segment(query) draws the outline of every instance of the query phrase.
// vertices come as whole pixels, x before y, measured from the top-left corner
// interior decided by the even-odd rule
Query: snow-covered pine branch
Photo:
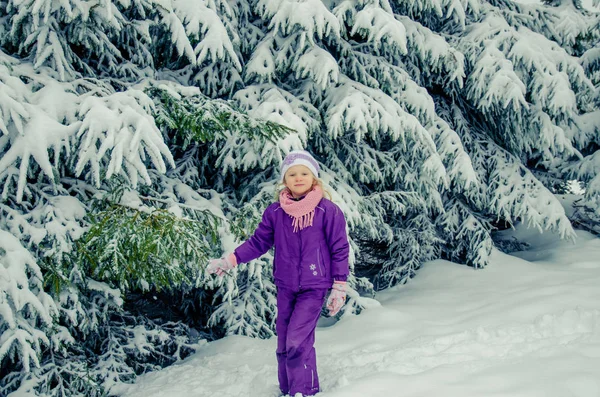
[[[235,273],[240,284],[239,290],[231,285],[230,280],[226,281],[219,291],[218,295],[222,295],[222,301],[209,320],[209,325],[221,325],[226,331],[226,335],[246,335],[252,337],[268,338],[274,336],[274,320],[276,316],[276,289],[270,276],[272,270],[270,254],[262,258],[242,265]]]
[[[61,161],[74,165],[71,170],[77,175],[84,173],[98,187],[103,179],[119,174],[126,175],[135,186],[140,178],[149,183],[146,165],[150,163],[165,173],[167,163],[173,165],[173,158],[152,118],[154,109],[152,100],[144,93],[135,89],[114,93],[103,91],[101,96],[94,92],[86,92],[80,96],[74,93],[75,86],[65,83],[59,83],[41,78],[35,73],[25,68],[19,72],[11,70],[18,77],[34,79],[38,89],[35,94],[22,97],[22,102],[4,100],[2,110],[12,116],[5,121],[13,120],[4,128],[5,134],[0,143],[0,151],[4,152],[0,160],[0,180],[6,179],[3,196],[7,196],[15,170],[12,166],[18,166],[18,178],[17,189],[14,195],[18,201],[22,200],[29,170],[37,166],[51,182],[55,182],[55,172]],[[22,92],[27,92],[26,85],[15,83],[15,88]],[[78,158],[75,164],[74,155]]]
[[[481,183],[475,189],[465,191],[465,195],[469,200],[471,205],[490,216],[495,216],[497,220],[503,220],[511,224],[518,221],[526,222],[530,227],[537,228],[541,232],[545,230],[553,230],[565,238],[574,238],[574,231],[567,217],[564,209],[556,197],[528,170],[521,163],[518,158],[488,138],[476,126],[469,131],[465,117],[458,107],[454,106],[448,111],[452,114],[454,127],[463,140],[467,142],[466,148]]]
[[[419,73],[415,73],[417,81],[422,82],[428,85],[439,81],[450,92],[457,88],[462,88],[465,75],[465,55],[453,46],[441,35],[436,33],[416,22],[406,17],[400,16],[396,16],[406,28],[407,36],[407,41],[409,50],[405,57],[411,60],[412,64],[419,67]]]
[[[316,0],[298,1],[300,0],[258,0],[256,6],[256,10],[264,21],[269,21],[269,28],[275,33],[280,33],[285,36],[289,35],[293,30],[300,29],[303,33],[300,40],[306,40],[312,43],[315,37],[319,39],[328,36],[340,37],[340,26],[336,17],[330,12],[322,1]]]
[[[595,152],[578,161],[577,161],[565,168],[565,171],[572,177],[582,181],[586,184],[585,194],[585,198],[582,204],[589,208],[596,216],[600,216],[600,190],[600,157],[597,151]]]
[[[488,263],[494,244],[492,240],[492,227],[487,216],[473,210],[469,204],[463,201],[461,197],[457,195],[445,201],[445,210],[436,220],[436,225],[443,229],[449,240],[444,245],[443,251],[445,256],[450,260],[456,261],[465,260],[467,264],[475,268],[484,268]]]
[[[417,271],[424,262],[431,260],[439,256],[440,245],[440,241],[431,218],[425,213],[416,213],[408,216],[406,220],[398,224],[394,227],[392,240],[387,249],[386,256],[380,264],[381,269],[375,278],[374,283],[377,289],[384,289],[399,284],[406,284],[411,278],[415,277]]]
[[[402,22],[396,19],[390,9],[386,10],[380,7],[376,4],[371,3],[364,6],[361,10],[357,11],[352,22],[352,28],[349,34],[351,36],[358,35],[366,38],[368,43],[372,43],[375,53],[380,52],[390,57],[407,54],[406,29]],[[383,49],[385,42],[385,46],[391,50],[387,51]]]
[[[261,42],[256,45],[251,57],[246,66],[245,71],[245,80],[249,82],[255,81],[260,84],[263,83],[267,84],[272,82],[275,77],[277,67],[274,47],[274,38],[269,36],[264,38]]]
[[[355,82],[344,76],[337,87],[329,89],[323,105],[326,114],[325,119],[329,135],[334,139],[343,136],[349,132],[354,135],[355,142],[360,142],[367,137],[376,143],[383,139],[381,132],[391,139],[405,145],[408,138],[419,134],[421,126],[416,118],[406,112],[390,97],[380,91]],[[432,141],[429,150],[433,149]]]
[[[490,143],[489,151],[491,155],[487,162],[492,169],[489,181],[489,186],[492,196],[490,203],[494,211],[503,219],[511,223],[519,219],[527,223],[530,227],[534,227],[541,231],[546,230],[552,230],[560,234],[562,238],[574,238],[575,234],[562,206],[556,197],[546,188],[526,169],[507,153]]]
[[[185,27],[185,34],[181,40],[186,47],[186,56],[192,56],[187,53],[191,48],[185,44],[185,38],[197,43],[193,49],[195,56],[194,63],[199,65],[208,60],[212,64],[222,61],[233,63],[239,72],[242,68],[234,45],[238,40],[233,30],[228,28],[217,11],[221,11],[224,17],[231,18],[233,13],[228,3],[224,1],[209,2],[201,1],[186,1],[174,0],[173,5],[174,11],[177,15],[179,20],[184,21]],[[229,37],[233,34],[233,38]]]
[[[0,289],[2,293],[0,299],[0,361],[3,367],[10,363],[27,372],[33,367],[39,366],[39,358],[42,354],[44,348],[50,344],[51,330],[54,324],[54,317],[58,314],[56,305],[52,298],[44,291],[43,284],[44,277],[35,259],[11,233],[0,229]]]
[[[30,115],[24,126],[21,135],[16,131],[4,137],[3,142],[0,142],[0,150],[5,152],[0,161],[0,176],[0,180],[7,178],[3,195],[7,195],[12,173],[16,177],[17,169],[10,167],[18,163],[18,179],[16,194],[17,202],[21,202],[26,186],[26,182],[30,167],[30,160],[34,162],[51,181],[55,180],[54,169],[59,160],[62,151],[69,149],[68,140],[73,134],[76,126],[66,126],[58,122],[36,107],[28,106]],[[55,159],[51,162],[51,153]]]
[[[589,12],[582,7],[580,2],[564,1],[557,2],[545,1],[543,5],[538,3],[523,3],[506,0],[490,0],[486,8],[491,6],[492,11],[502,16],[512,26],[525,26],[529,29],[544,36],[552,41],[556,42],[571,55],[576,55],[581,49],[580,43],[587,40],[593,28],[593,19],[589,18]]]
[[[263,169],[272,165],[279,165],[287,153],[291,150],[303,147],[306,143],[308,134],[319,126],[318,113],[311,105],[302,101],[291,94],[273,85],[266,84],[250,86],[237,92],[234,98],[241,109],[247,112],[249,116],[286,127],[295,132],[266,141],[262,141],[245,138],[236,133],[226,132],[224,146],[217,163],[220,167],[222,173],[238,170],[246,170],[257,166]]]
[[[444,165],[450,182],[450,190],[456,193],[463,191],[473,190],[480,182],[469,155],[463,146],[459,136],[443,119],[438,117],[436,121],[426,128],[431,134],[436,144],[437,150]]]
[[[341,69],[350,79],[369,87],[379,89],[391,97],[404,109],[409,113],[417,117],[421,124],[426,124],[434,119],[435,111],[433,100],[426,89],[417,84],[404,68],[391,63],[383,57],[379,57],[354,49],[350,46],[344,45],[343,50],[344,57],[340,60]]]
[[[588,98],[593,87],[579,63],[554,43],[524,27],[514,28],[498,15],[489,15],[482,22],[474,24],[468,31],[463,45],[466,53],[470,54],[469,59],[473,71],[467,81],[468,99],[487,116],[490,121],[503,124],[503,128],[499,128],[499,134],[512,137],[506,140],[508,149],[516,152],[539,153],[542,160],[549,160],[558,155],[569,156],[577,153],[570,140],[565,134],[565,128],[572,122],[574,114],[579,107],[578,103],[584,98]],[[486,46],[473,47],[473,43],[477,43],[486,42]],[[524,124],[529,127],[523,131]]]
[[[123,174],[127,176],[133,186],[137,186],[140,176],[147,185],[151,182],[146,167],[146,155],[151,163],[161,172],[166,172],[166,161],[169,165],[174,166],[174,160],[159,131],[151,115],[153,111],[153,101],[140,90],[131,89],[126,91],[102,97],[91,95],[82,98],[79,112],[82,116],[82,121],[77,130],[79,153],[75,168],[76,176],[84,173],[99,186],[101,179],[110,177],[117,174]],[[101,164],[107,162],[105,176],[100,174]],[[108,161],[104,158],[110,156]]]
[[[406,15],[411,19],[420,21],[428,27],[433,29],[446,30],[451,32],[463,30],[469,21],[475,19],[479,16],[481,8],[481,2],[477,0],[409,0],[411,1],[393,2],[394,10],[397,14]]]
[[[315,46],[303,53],[293,67],[296,73],[296,78],[301,78],[310,77],[324,91],[330,84],[334,84],[338,82],[340,72],[336,61],[329,52],[317,46]]]
[[[509,107],[512,112],[521,112],[523,107],[527,108],[527,103],[525,99],[526,87],[514,71],[513,66],[496,47],[489,46],[483,49],[475,64],[467,82],[467,97],[474,102],[479,109],[485,112],[493,111],[497,108],[506,109]]]

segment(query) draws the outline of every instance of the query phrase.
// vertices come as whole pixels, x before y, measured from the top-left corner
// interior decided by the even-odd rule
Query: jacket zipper
[[[317,262],[319,267],[319,271],[320,271],[322,278],[324,275],[324,271],[323,266],[321,262],[320,246],[319,248],[318,246],[317,251]]]
[[[302,288],[301,284],[302,266],[302,241],[301,230],[298,231],[298,232],[300,252],[299,253],[298,276],[299,274],[299,290],[303,289]]]

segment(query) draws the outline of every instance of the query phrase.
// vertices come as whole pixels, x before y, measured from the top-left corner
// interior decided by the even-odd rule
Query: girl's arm
[[[326,212],[326,217],[325,232],[331,255],[331,274],[335,281],[346,281],[349,271],[349,265],[348,261],[349,253],[349,244],[346,229],[346,223],[344,215],[339,207],[335,206],[332,210]]]
[[[241,245],[235,249],[234,253],[237,263],[246,263],[261,256],[269,250],[274,245],[274,231],[272,215],[273,211],[270,205],[263,214],[262,219],[253,235]]]

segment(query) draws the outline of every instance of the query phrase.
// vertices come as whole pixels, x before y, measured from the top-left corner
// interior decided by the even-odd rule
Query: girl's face
[[[296,165],[289,168],[286,173],[284,179],[284,184],[290,191],[295,199],[296,198],[302,197],[312,190],[316,180],[309,168],[303,165]]]

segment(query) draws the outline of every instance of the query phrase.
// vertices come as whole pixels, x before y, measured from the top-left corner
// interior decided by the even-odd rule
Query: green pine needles
[[[239,110],[234,108],[231,102],[207,98],[198,92],[194,92],[193,95],[186,96],[182,93],[177,93],[156,87],[152,87],[147,90],[147,94],[154,99],[157,109],[155,115],[155,121],[158,127],[170,137],[174,137],[185,151],[193,143],[209,143],[218,138],[223,138],[228,134],[235,132],[242,135],[247,139],[274,142],[293,132],[291,128],[269,121],[252,118]]]
[[[123,290],[140,289],[146,291],[153,287],[157,289],[177,287],[183,283],[192,284],[211,254],[211,248],[216,245],[217,235],[216,230],[220,222],[218,218],[208,211],[199,211],[204,215],[195,220],[181,218],[163,209],[156,209],[147,211],[114,204],[111,207],[92,216],[92,224],[89,230],[78,242],[77,254],[88,270],[88,275],[95,279],[105,281]]]

